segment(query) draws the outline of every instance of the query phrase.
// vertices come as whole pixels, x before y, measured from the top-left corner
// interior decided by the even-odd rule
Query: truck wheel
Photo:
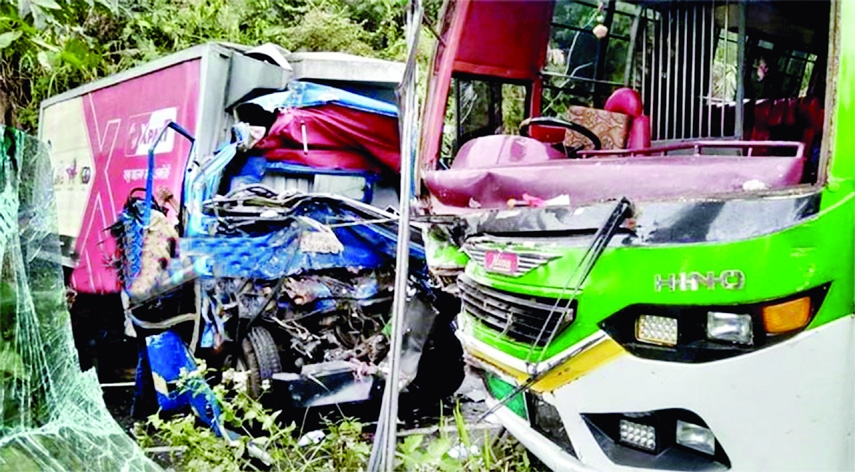
[[[417,400],[425,402],[431,402],[445,398],[454,394],[463,382],[465,374],[462,347],[459,340],[454,334],[451,323],[438,322],[434,327],[433,331],[426,343],[420,360],[416,377],[407,389]]]
[[[253,326],[241,343],[244,363],[249,372],[247,386],[247,392],[251,398],[258,398],[262,392],[262,381],[271,379],[274,374],[282,370],[277,347],[270,332],[262,326]]]

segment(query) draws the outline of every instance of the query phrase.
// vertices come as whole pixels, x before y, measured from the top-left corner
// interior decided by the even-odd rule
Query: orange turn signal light
[[[766,332],[769,334],[777,334],[784,333],[803,328],[807,325],[810,319],[811,311],[811,301],[810,297],[803,297],[797,299],[773,305],[766,306],[762,308],[762,315]]]

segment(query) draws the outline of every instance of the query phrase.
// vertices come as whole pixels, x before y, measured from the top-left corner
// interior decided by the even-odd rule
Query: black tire
[[[277,346],[268,330],[260,326],[253,326],[249,331],[246,336],[241,342],[243,360],[249,372],[247,386],[247,393],[253,398],[259,398],[262,392],[262,381],[271,379],[274,373],[280,372],[282,369]]]
[[[427,341],[420,359],[416,377],[407,389],[419,402],[431,402],[446,398],[454,394],[463,382],[465,375],[462,347],[459,340],[454,333],[454,329],[451,323],[439,321],[438,319],[431,334]]]

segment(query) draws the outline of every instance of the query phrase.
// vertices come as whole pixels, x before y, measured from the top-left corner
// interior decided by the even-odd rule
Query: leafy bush
[[[370,453],[370,445],[362,439],[362,427],[358,422],[346,421],[331,426],[323,439],[315,443],[301,446],[295,436],[296,424],[284,426],[277,419],[282,412],[265,409],[260,402],[251,398],[246,391],[246,379],[232,371],[227,371],[223,377],[230,380],[212,388],[222,408],[222,419],[226,427],[242,435],[235,443],[216,436],[212,430],[198,422],[193,414],[180,415],[169,419],[162,419],[158,413],[149,417],[147,427],[137,423],[133,429],[140,447],[149,448],[166,445],[169,451],[163,465],[190,472],[199,471],[235,472],[259,468],[264,464],[251,453],[250,448],[263,451],[275,470],[356,470],[363,466]],[[205,365],[200,363],[202,367],[184,377],[178,384],[179,389],[188,389],[195,385],[190,379],[201,378]]]
[[[292,0],[279,2],[267,0],[0,0],[0,123],[15,124],[30,132],[37,128],[39,103],[46,98],[91,81],[192,46],[211,41],[223,41],[253,46],[272,41],[294,51],[339,51],[397,60],[404,59],[404,7],[407,0]],[[426,9],[435,14],[439,0],[429,0]]]
[[[288,48],[295,50],[319,51],[324,50],[338,51],[361,55],[372,55],[373,51],[367,42],[371,39],[362,26],[353,22],[349,18],[324,10],[314,9],[307,12],[301,23],[287,29],[284,38],[284,45]],[[336,34],[329,34],[334,30]]]
[[[230,444],[199,423],[191,413],[164,420],[158,415],[150,416],[147,427],[135,424],[134,433],[141,447],[150,448],[166,445],[171,452],[160,459],[164,466],[190,472],[203,471],[233,472],[268,468],[247,452],[252,443],[263,450],[271,459],[270,470],[317,471],[364,470],[371,451],[371,437],[360,422],[350,419],[328,424],[322,435],[308,434],[298,438],[296,424],[282,425],[278,418],[282,412],[265,409],[258,400],[251,399],[246,391],[246,381],[241,373],[227,371],[223,376],[225,383],[212,387],[223,409],[223,419],[227,427],[242,434],[239,444]],[[442,418],[436,435],[416,434],[405,437],[399,444],[397,454],[398,469],[410,471],[524,471],[530,469],[525,449],[508,437],[492,441],[485,431],[482,441],[474,441],[467,430],[465,421],[458,406],[453,419],[457,435],[448,434],[448,419]],[[204,366],[179,381],[179,388],[189,388],[191,378],[201,378]]]

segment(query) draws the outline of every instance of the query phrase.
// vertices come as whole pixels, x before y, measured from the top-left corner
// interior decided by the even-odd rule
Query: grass
[[[320,434],[311,439],[300,431],[294,423],[284,424],[279,418],[281,410],[273,411],[248,396],[240,381],[212,387],[223,408],[223,418],[227,426],[243,436],[232,444],[218,437],[192,414],[180,415],[165,419],[153,414],[145,424],[135,424],[134,433],[139,445],[150,451],[157,451],[152,458],[168,470],[229,472],[251,470],[296,471],[356,471],[365,469],[371,450],[373,434],[367,426],[351,418],[327,423]],[[525,449],[506,434],[491,438],[489,430],[470,431],[458,404],[451,418],[441,417],[436,432],[401,436],[397,449],[396,470],[406,471],[528,471],[531,466]],[[267,464],[258,459],[259,451],[268,458]]]

